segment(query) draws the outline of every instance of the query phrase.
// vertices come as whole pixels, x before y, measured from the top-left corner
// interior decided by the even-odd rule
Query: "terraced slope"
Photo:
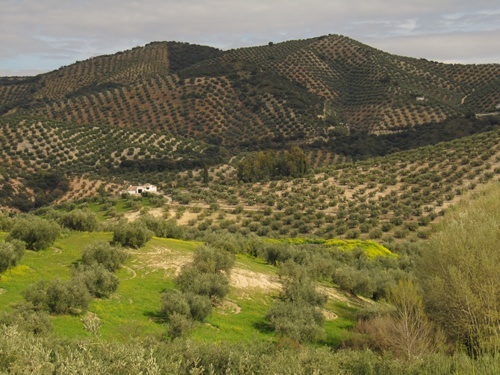
[[[446,209],[453,205],[464,195],[482,185],[499,180],[500,172],[500,129],[430,146],[418,148],[385,156],[342,165],[338,164],[323,168],[303,178],[265,182],[241,184],[234,179],[232,184],[228,183],[237,172],[225,169],[225,184],[210,183],[209,187],[202,186],[195,174],[185,185],[192,188],[179,190],[175,188],[165,190],[174,199],[170,207],[179,207],[180,219],[201,230],[214,229],[227,229],[232,232],[251,233],[272,237],[294,237],[313,234],[321,238],[353,238],[391,240],[395,239],[427,237],[429,224],[443,215]],[[223,214],[211,211],[213,202],[217,203]],[[189,190],[191,202],[187,204],[182,201]],[[193,212],[186,212],[187,206]]]
[[[94,91],[98,91],[131,84],[149,76],[160,73],[168,74],[193,63],[218,53],[218,49],[174,42],[159,42],[110,55],[100,56],[77,62],[68,66],[64,66],[54,71],[34,77],[5,77],[0,79],[0,108],[4,112],[20,107],[28,107],[39,105],[40,103],[61,100],[70,97],[84,95]]]
[[[306,40],[291,41],[258,47],[241,48],[223,52],[213,48],[172,42],[157,42],[115,55],[99,57],[32,78],[4,78],[0,80],[0,113],[22,111],[26,115],[42,116],[54,120],[100,125],[104,124],[200,138],[211,143],[242,147],[279,147],[286,141],[309,143],[359,131],[384,134],[427,123],[438,123],[452,116],[477,113],[495,112],[500,103],[500,64],[472,65],[446,64],[392,55],[342,36],[330,35]]]
[[[204,154],[208,146],[202,142],[173,136],[166,133],[161,134],[102,126],[92,126],[46,121],[21,120],[14,118],[2,118],[0,122],[0,206],[11,206],[14,199],[21,194],[28,200],[34,195],[27,182],[32,175],[43,173],[47,174],[54,173],[59,176],[66,176],[74,187],[88,194],[95,192],[100,184],[116,193],[120,190],[122,178],[118,177],[116,171],[129,171],[144,163],[163,170],[197,166],[209,163]],[[88,190],[82,184],[92,186]]]

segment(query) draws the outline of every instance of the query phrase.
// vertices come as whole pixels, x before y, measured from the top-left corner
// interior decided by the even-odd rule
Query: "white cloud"
[[[396,0],[361,0],[348,2],[337,0],[251,0],[146,0],[140,1],[94,0],[3,0],[0,15],[0,76],[26,70],[48,70],[99,54],[114,52],[157,40],[174,40],[230,48],[318,36],[332,33],[346,35],[388,51],[403,50],[415,51],[410,56],[435,59],[442,55],[465,62],[477,62],[497,59],[497,54],[490,42],[500,38],[500,8],[495,0],[458,1],[454,0],[423,0],[411,2]]]

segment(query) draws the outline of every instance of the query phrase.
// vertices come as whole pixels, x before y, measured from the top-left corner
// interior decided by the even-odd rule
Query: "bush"
[[[22,258],[24,254],[25,247],[24,243],[18,240],[12,240],[8,242],[0,242],[0,273],[4,272],[10,267],[14,267]]]
[[[323,326],[324,318],[319,308],[324,306],[327,300],[327,296],[316,291],[314,279],[311,276],[311,271],[309,268],[289,260],[281,268],[279,273],[283,288],[281,295],[281,300],[272,307],[267,314],[266,317],[274,331],[280,336],[288,338],[300,343],[316,341],[325,337]]]
[[[29,215],[17,218],[6,240],[16,239],[25,242],[27,249],[38,251],[47,248],[53,244],[59,235],[60,231],[60,228],[58,224],[52,221],[45,220],[36,216]]]
[[[204,273],[191,265],[188,266],[184,267],[181,273],[176,280],[176,285],[184,292],[207,296],[215,301],[222,299],[229,293],[229,282],[226,276],[222,274]]]
[[[191,330],[193,326],[193,322],[187,317],[181,314],[173,313],[169,320],[167,332],[170,338],[173,339],[185,336]]]
[[[47,313],[40,311],[37,312],[33,310],[29,304],[18,304],[12,313],[4,313],[0,318],[0,325],[9,326],[15,326],[19,329],[25,332],[29,332],[33,334],[42,336],[50,333],[53,329],[52,323]]]
[[[207,246],[199,246],[195,251],[193,262],[194,266],[201,272],[206,273],[219,273],[222,271],[228,273],[233,265],[235,260],[234,254],[213,247]]]
[[[184,236],[184,229],[180,226],[178,226],[175,220],[166,220],[158,218],[148,214],[143,216],[139,219],[139,223],[143,224],[146,228],[153,232],[155,236],[165,238],[171,238],[182,239]]]
[[[441,231],[433,235],[423,249],[417,272],[424,291],[424,301],[432,319],[440,323],[448,337],[464,345],[473,353],[497,353],[500,346],[500,317],[499,313],[500,299],[500,274],[497,267],[500,262],[499,242],[500,234],[499,228],[500,192],[497,186],[491,185],[490,190],[476,199],[469,202],[459,210],[450,213],[441,224]]]
[[[84,264],[88,266],[96,263],[101,265],[109,271],[113,272],[120,268],[120,267],[126,258],[126,254],[121,248],[111,245],[107,242],[103,241],[99,241],[87,246],[83,251],[82,256],[82,260]]]
[[[185,296],[181,291],[177,290],[167,290],[162,294],[161,301],[160,314],[169,320],[172,315],[175,314],[186,316],[190,316],[190,307]]]
[[[89,266],[84,266],[76,268],[74,278],[82,282],[87,288],[90,294],[99,298],[108,297],[117,290],[119,283],[118,278],[111,272],[102,265],[98,264],[93,264]]]
[[[41,281],[32,285],[23,292],[24,297],[26,301],[32,304],[35,310],[47,311],[56,314],[63,314],[73,312],[77,310],[84,310],[88,307],[91,297],[86,287],[81,280],[73,279],[64,282],[57,279],[50,282],[46,281]]]
[[[318,341],[325,336],[322,326],[324,318],[320,310],[313,306],[303,303],[278,302],[271,308],[266,317],[274,331],[280,336],[288,337],[301,343]]]
[[[206,296],[198,295],[191,293],[186,293],[185,295],[189,305],[191,318],[196,321],[203,322],[207,316],[209,316],[212,311],[212,304],[210,299]]]
[[[118,243],[125,247],[140,248],[153,237],[153,232],[141,223],[129,223],[121,222],[114,228],[113,239],[113,243]]]
[[[0,212],[0,231],[8,231],[11,229],[13,222],[13,221],[9,216],[7,213]]]
[[[163,293],[161,301],[160,314],[168,320],[169,322],[173,315],[181,315],[196,321],[204,321],[207,316],[211,313],[212,309],[211,299],[206,296],[198,295],[191,293],[183,293],[178,290],[168,290]]]
[[[86,210],[77,209],[64,214],[60,220],[61,225],[67,228],[79,231],[85,231],[90,232],[95,231],[98,227],[99,223],[96,214],[90,211]]]

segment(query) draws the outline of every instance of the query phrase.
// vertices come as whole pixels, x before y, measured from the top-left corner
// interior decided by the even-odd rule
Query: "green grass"
[[[337,318],[333,320],[326,320],[325,325],[326,339],[321,343],[333,347],[339,347],[343,341],[350,337],[350,331],[354,326],[357,319],[355,313],[358,309],[344,302],[333,301],[329,301],[325,307],[328,310],[336,314]]]
[[[194,250],[201,242],[159,238],[155,237],[139,250],[128,250],[130,255],[125,264],[116,274],[120,281],[119,289],[108,299],[95,299],[91,302],[88,311],[97,315],[102,323],[99,333],[102,340],[127,342],[132,338],[150,335],[160,337],[166,334],[165,326],[158,315],[161,294],[164,290],[176,287],[173,280],[175,268],[188,261]],[[212,342],[237,342],[253,340],[272,342],[277,340],[263,318],[278,295],[278,290],[269,290],[232,288],[227,300],[221,306],[217,306],[205,322],[196,326],[191,335],[196,340]],[[0,283],[0,287],[6,291],[0,295],[0,311],[11,311],[14,305],[23,301],[21,292],[31,284],[44,279],[48,280],[57,278],[68,279],[71,275],[72,264],[79,261],[84,247],[97,240],[111,240],[112,233],[91,233],[67,232],[49,249],[37,252],[27,251],[21,263],[3,274]],[[56,336],[82,338],[92,336],[84,328],[81,315],[51,316]],[[326,344],[335,347],[339,345],[346,329],[352,326],[353,320],[350,311],[344,310],[341,318],[326,322],[325,327],[327,334]],[[268,265],[264,261],[245,255],[237,255],[236,267],[243,270],[271,276],[276,274],[278,268]],[[341,308],[330,301],[328,308],[340,315]],[[0,239],[5,238],[6,233],[0,233]]]
[[[261,341],[274,341],[275,337],[266,324],[264,317],[272,302],[272,297],[266,293],[252,291],[251,297],[237,292],[234,292],[229,295],[227,301],[223,305],[216,308],[206,322],[197,326],[193,333],[193,338],[204,341],[227,342],[237,342],[254,340]]]
[[[70,269],[72,264],[80,259],[82,250],[86,245],[94,241],[101,240],[111,240],[111,233],[77,233],[60,238],[56,241],[53,247],[38,252],[27,250],[20,264],[13,268],[8,270],[1,276],[0,285],[5,291],[0,297],[1,303],[0,309],[10,310],[13,304],[23,301],[21,292],[30,285],[40,280],[49,280],[57,278],[66,279],[70,278]]]

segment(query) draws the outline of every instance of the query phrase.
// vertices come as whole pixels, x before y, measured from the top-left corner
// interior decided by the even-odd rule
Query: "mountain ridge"
[[[246,147],[269,143],[296,142],[305,144],[359,131],[375,134],[385,134],[424,124],[441,122],[448,118],[468,114],[493,112],[500,102],[500,64],[463,65],[441,63],[389,54],[344,36],[330,35],[315,38],[223,51],[211,47],[175,42],[155,42],[111,55],[99,56],[31,78],[0,78],[0,115],[16,113],[53,120],[93,124],[101,124],[160,132],[169,132],[178,136],[200,138],[208,142],[237,147]]]

